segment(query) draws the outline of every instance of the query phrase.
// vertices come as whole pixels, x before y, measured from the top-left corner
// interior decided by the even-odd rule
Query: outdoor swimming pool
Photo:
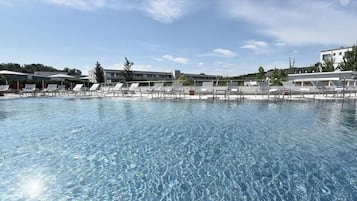
[[[107,99],[26,98],[14,100],[0,100],[0,200],[251,200],[357,200],[357,114],[356,103],[340,104],[342,103],[306,103],[230,102],[166,101]]]

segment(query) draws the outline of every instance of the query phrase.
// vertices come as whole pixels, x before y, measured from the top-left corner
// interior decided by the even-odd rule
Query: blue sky
[[[225,75],[237,75],[257,72],[258,67],[262,65],[265,69],[287,67],[290,59],[295,61],[295,66],[305,66],[318,62],[320,50],[354,45],[357,41],[357,2],[352,0],[190,0],[25,0],[0,0],[0,63],[14,62],[22,64],[40,63],[60,68],[68,67],[81,69],[84,75],[94,67],[97,60],[104,68],[121,69],[125,57],[134,62],[133,70],[168,71],[178,69],[187,73],[200,73]]]

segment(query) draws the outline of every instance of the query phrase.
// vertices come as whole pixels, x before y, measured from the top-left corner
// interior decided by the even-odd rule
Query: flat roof
[[[331,51],[340,50],[349,49],[353,47],[351,46],[349,47],[343,47],[331,49],[323,50],[319,51],[321,52]]]
[[[172,74],[171,72],[167,72],[151,71],[144,71],[136,70],[132,70],[133,73],[137,73],[150,74],[165,74],[170,75]],[[115,72],[123,71],[123,69],[104,69],[104,71],[108,71]]]
[[[353,71],[335,71],[333,72],[322,72],[308,73],[292,74],[288,74],[288,76],[304,76],[309,75],[307,76],[320,75],[326,75],[341,74],[353,74],[357,72]]]

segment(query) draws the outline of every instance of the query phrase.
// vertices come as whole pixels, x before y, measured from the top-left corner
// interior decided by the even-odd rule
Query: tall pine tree
[[[126,56],[125,58],[124,67],[122,73],[126,81],[133,81],[133,73],[131,69],[131,68],[134,64],[134,63],[129,61]]]
[[[344,71],[347,71],[352,70],[357,71],[357,47],[355,44],[352,48],[352,50],[346,52],[343,61],[344,62],[340,64],[339,68]]]
[[[100,63],[97,61],[94,73],[95,74],[95,78],[98,84],[99,83],[104,83],[104,71]]]

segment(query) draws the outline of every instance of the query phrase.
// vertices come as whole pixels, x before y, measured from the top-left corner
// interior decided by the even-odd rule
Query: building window
[[[323,61],[331,60],[332,58],[331,54],[324,54],[322,57]]]
[[[342,52],[339,52],[339,55],[342,55]]]

